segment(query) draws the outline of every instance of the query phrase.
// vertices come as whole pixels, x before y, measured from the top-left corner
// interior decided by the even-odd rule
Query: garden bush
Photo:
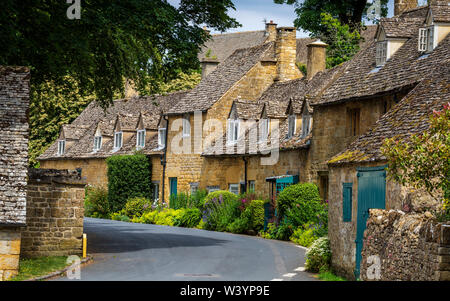
[[[244,233],[248,231],[250,227],[250,222],[248,218],[244,217],[240,217],[240,218],[235,219],[232,223],[228,225],[226,229],[227,231],[232,233],[239,234]]]
[[[177,210],[171,209],[164,209],[161,211],[151,211],[143,214],[141,218],[140,217],[139,222],[143,223],[160,225],[173,226],[174,226],[175,222],[175,221],[179,219],[183,213],[182,209]]]
[[[195,208],[190,208],[186,209],[181,209],[181,212],[179,216],[175,218],[174,222],[174,226],[193,228],[197,226],[200,222],[202,218],[202,214],[199,209]]]
[[[314,230],[314,228],[308,224],[303,227],[300,227],[295,230],[293,234],[290,238],[291,241],[299,245],[306,247],[310,247],[313,243],[313,242],[319,238],[319,237],[315,235]]]
[[[230,224],[236,219],[240,217],[239,203],[236,195],[230,192],[226,191],[216,191],[207,195],[205,202],[205,209],[203,213],[205,220],[205,229],[210,230],[221,231],[225,231]]]
[[[248,226],[247,230],[251,230],[258,231],[264,226],[264,201],[260,200],[253,200],[249,202],[249,203],[246,207],[241,216],[248,221]]]
[[[277,205],[279,216],[288,218],[293,225],[297,228],[311,222],[320,225],[323,229],[327,229],[328,225],[328,215],[327,204],[321,201],[318,189],[316,185],[312,183],[302,183],[300,184],[296,184],[285,188],[279,195],[277,199]]]
[[[171,195],[169,199],[169,208],[175,209],[188,208],[196,208],[200,210],[201,211],[203,211],[204,207],[205,199],[207,195],[207,191],[205,190],[197,190],[196,192],[190,195],[186,193],[182,192],[180,192],[176,194]]]
[[[321,270],[328,270],[330,265],[331,258],[331,254],[330,245],[328,237],[321,237],[314,242],[306,253],[306,269],[313,272],[318,272]]]
[[[85,207],[85,216],[89,217],[100,218],[108,218],[110,213],[110,208],[108,200],[108,192],[105,188],[99,187],[93,187],[91,186],[86,188]]]
[[[152,210],[151,209],[152,201],[149,199],[140,197],[136,197],[128,200],[124,207],[120,212],[124,215],[125,215],[131,218],[136,217],[141,217],[144,212]]]
[[[151,164],[149,159],[143,154],[135,154],[133,155],[117,155],[109,157],[106,161],[108,168],[107,172],[108,178],[108,199],[111,210],[114,212],[121,210],[125,205],[126,201],[131,198],[138,197],[151,198]]]

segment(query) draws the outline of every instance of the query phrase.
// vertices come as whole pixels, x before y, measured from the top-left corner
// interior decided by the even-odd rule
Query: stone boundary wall
[[[76,171],[44,169],[30,169],[29,174],[27,198],[27,224],[22,230],[21,254],[25,257],[77,255],[82,255],[82,240],[83,228],[85,187],[86,183]]]
[[[399,210],[389,210],[371,209],[364,235],[364,241],[361,264],[361,280],[370,280],[392,281],[396,280],[409,281],[450,281],[450,224],[438,223],[430,212],[420,213],[405,213]]]

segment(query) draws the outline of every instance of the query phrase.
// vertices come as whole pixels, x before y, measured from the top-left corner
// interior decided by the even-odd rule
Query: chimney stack
[[[295,79],[303,77],[300,71],[296,66],[296,27],[281,27],[277,29],[277,35],[275,44],[275,48],[277,63],[277,71],[278,77],[276,78],[280,81],[286,81]]]
[[[418,5],[418,0],[394,0],[394,16],[397,16],[408,10],[416,8]]]
[[[326,50],[327,44],[319,40],[307,45],[307,79],[309,80],[314,77],[314,75],[326,69]]]
[[[266,35],[267,37],[266,42],[271,42],[276,40],[277,34],[277,24],[272,21],[271,19],[269,23],[266,23]]]

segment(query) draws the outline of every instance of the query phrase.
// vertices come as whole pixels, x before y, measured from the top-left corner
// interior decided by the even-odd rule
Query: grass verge
[[[38,277],[43,276],[56,271],[61,270],[68,266],[67,261],[67,256],[50,256],[48,257],[43,257],[28,259],[20,259],[19,266],[19,271],[18,275],[9,280],[13,281],[21,281]]]
[[[329,271],[325,271],[327,272],[320,272],[318,276],[319,279],[323,281],[346,281],[346,279],[335,275],[331,272]]]

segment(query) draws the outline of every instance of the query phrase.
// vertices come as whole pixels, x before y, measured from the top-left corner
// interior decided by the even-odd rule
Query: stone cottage
[[[26,190],[28,171],[28,118],[27,114],[29,105],[29,88],[30,70],[25,67],[8,67],[0,66],[0,152],[2,156],[0,163],[0,281],[5,280],[17,274],[19,262],[21,235],[21,229],[26,223]]]
[[[333,267],[340,273],[351,278],[359,276],[360,255],[368,209],[373,208],[401,208],[404,195],[399,187],[385,178],[385,163],[379,153],[380,139],[398,134],[408,135],[424,129],[424,122],[427,115],[434,106],[448,100],[448,76],[449,48],[449,7],[446,2],[436,2],[428,7],[415,8],[393,18],[381,20],[377,32],[377,37],[371,46],[357,55],[347,65],[352,72],[346,72],[327,89],[319,100],[313,104],[315,125],[311,144],[312,170],[328,174],[329,182],[329,233],[333,256]],[[446,84],[440,84],[429,79],[439,73]],[[430,103],[423,102],[422,92],[431,98]],[[409,110],[415,102],[419,111]],[[374,137],[373,133],[378,131],[378,138]],[[391,132],[384,132],[388,127]],[[392,122],[397,118],[399,122]]]

